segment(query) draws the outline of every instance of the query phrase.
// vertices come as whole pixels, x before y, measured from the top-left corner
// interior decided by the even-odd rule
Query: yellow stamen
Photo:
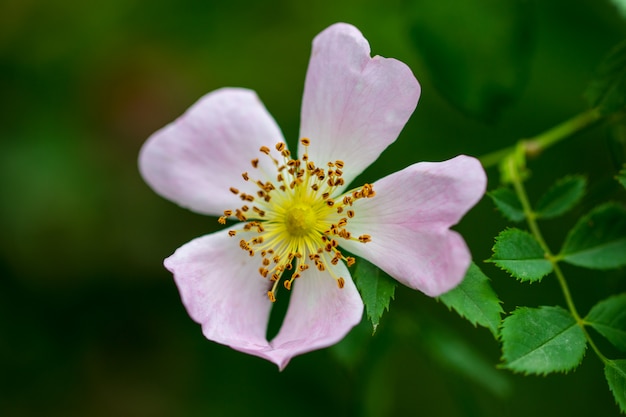
[[[252,193],[240,192],[240,188],[230,187],[230,192],[239,196],[242,201],[249,204],[233,210],[225,210],[218,222],[224,225],[228,218],[234,216],[243,224],[229,231],[229,236],[235,236],[239,231],[247,233],[239,241],[239,246],[251,256],[261,255],[259,274],[273,283],[267,295],[271,302],[275,302],[279,282],[288,290],[293,289],[294,281],[302,276],[306,279],[306,270],[313,266],[318,272],[327,272],[337,283],[338,288],[345,288],[345,279],[335,273],[337,264],[344,261],[349,268],[355,264],[355,258],[343,256],[340,247],[342,239],[366,243],[372,240],[370,235],[362,234],[355,239],[350,232],[350,220],[358,216],[353,205],[356,200],[374,197],[375,193],[370,183],[344,193],[340,189],[344,184],[343,171],[345,164],[342,160],[329,161],[319,167],[315,161],[309,160],[307,152],[311,142],[309,138],[301,138],[300,142],[306,150],[300,159],[293,159],[284,142],[275,143],[275,148],[280,156],[274,157],[269,147],[263,146],[258,150],[270,159],[276,169],[275,182],[268,178],[265,165],[259,179],[245,171],[242,175],[243,180],[252,182],[258,187],[256,191],[246,190]],[[251,160],[252,168],[259,169],[259,158]]]

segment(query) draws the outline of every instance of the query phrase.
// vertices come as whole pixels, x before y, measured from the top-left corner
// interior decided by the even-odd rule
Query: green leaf
[[[545,259],[544,252],[540,245],[533,236],[527,232],[514,228],[502,231],[496,238],[496,242],[493,248],[493,255],[488,261],[494,263],[502,269],[508,272],[514,277],[524,281],[529,281],[533,282],[539,280],[552,271],[552,266],[551,262]]]
[[[517,100],[527,81],[530,66],[532,11],[530,2],[519,0],[470,0],[461,2],[454,0],[442,0],[434,1],[420,0],[408,2],[412,8],[408,11],[411,21],[411,37],[418,52],[423,59],[434,85],[451,104],[468,114],[483,120],[490,121],[497,119],[504,108]]]
[[[535,210],[538,218],[553,218],[563,214],[569,210],[577,204],[583,196],[586,188],[586,179],[581,176],[569,176],[560,180],[543,195],[538,202]]]
[[[596,77],[590,84],[584,94],[592,107],[597,107],[602,114],[608,114],[618,110],[626,105],[626,40],[613,48],[600,64],[596,72]]]
[[[616,268],[626,265],[626,210],[620,205],[613,203],[607,203],[596,208],[580,219],[567,236],[559,257],[565,261],[574,265],[595,269],[605,269]]]
[[[626,413],[626,360],[610,360],[606,362],[604,372],[610,389],[613,394],[616,401],[622,412],[622,413]]]
[[[615,346],[622,351],[626,351],[626,293],[610,297],[596,304],[590,311],[584,321],[590,325],[601,334],[605,337]]]
[[[491,198],[498,209],[508,220],[515,222],[519,222],[525,219],[525,214],[521,204],[516,194],[508,188],[503,187],[487,193],[490,198]]]
[[[621,170],[620,170],[616,177],[616,178],[621,185],[626,188],[626,166]]]
[[[517,309],[503,321],[501,333],[504,367],[516,372],[539,374],[545,374],[553,372],[565,372],[573,369],[579,365],[583,358],[586,348],[586,339],[583,331],[569,312],[558,306],[552,307],[543,306],[539,308],[522,307]]]
[[[397,282],[377,267],[363,259],[359,259],[356,263],[353,276],[357,287],[358,288],[364,303],[367,315],[373,326],[373,333],[375,333],[379,324],[379,321],[385,310],[389,310],[389,303],[394,297]]]
[[[495,337],[497,337],[502,313],[501,302],[489,283],[489,278],[482,272],[478,266],[472,263],[469,268],[463,281],[454,289],[438,297],[448,308],[453,309],[462,317],[466,319],[475,326],[478,325],[488,328]]]

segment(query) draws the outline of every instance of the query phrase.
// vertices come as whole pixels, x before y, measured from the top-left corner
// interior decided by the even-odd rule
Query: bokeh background
[[[297,139],[301,93],[313,36],[335,21],[356,24],[370,41],[373,53],[397,58],[410,65],[424,89],[419,106],[400,137],[361,178],[369,181],[418,161],[447,159],[461,153],[479,156],[534,135],[588,108],[583,93],[603,55],[626,36],[626,21],[610,0],[357,0],[282,1],[114,0],[93,3],[75,0],[5,0],[0,3],[0,416],[407,416],[619,415],[604,380],[600,361],[589,351],[582,365],[571,374],[526,377],[498,369],[499,345],[486,329],[475,329],[435,300],[398,286],[395,300],[374,337],[366,321],[337,346],[295,358],[281,374],[274,365],[205,340],[185,312],[170,274],[162,267],[162,259],[188,240],[217,229],[216,219],[193,214],[155,195],[138,176],[136,158],[143,141],[154,131],[173,120],[204,93],[223,86],[241,86],[255,89],[292,143]],[[599,202],[626,198],[612,178],[625,159],[623,131],[600,125],[548,150],[530,164],[529,192],[535,200],[555,180],[573,172],[588,175],[590,192],[578,209],[562,219],[543,224],[549,243],[556,249],[575,219]],[[522,285],[481,260],[488,259],[494,236],[507,225],[486,198],[457,226],[509,312],[519,305],[563,305],[559,289],[550,276],[540,284]],[[626,289],[624,270],[602,273],[565,268],[578,307],[583,313],[598,300]],[[490,189],[498,185],[498,171],[489,169]]]

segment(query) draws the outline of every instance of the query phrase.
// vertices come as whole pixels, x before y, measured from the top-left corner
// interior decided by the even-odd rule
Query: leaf
[[[626,293],[610,297],[596,304],[590,311],[584,321],[590,325],[601,334],[605,337],[615,346],[622,351],[626,351]]]
[[[574,265],[595,269],[605,269],[616,268],[626,265],[626,210],[621,206],[615,203],[607,203],[596,208],[580,219],[567,236],[559,257],[565,261]]]
[[[583,196],[586,188],[586,179],[581,176],[569,176],[560,180],[543,195],[538,202],[535,210],[538,218],[553,218],[563,214],[569,210],[577,204]]]
[[[468,114],[485,121],[495,121],[504,108],[517,100],[526,83],[530,68],[532,4],[522,0],[512,0],[505,2],[498,0],[470,0],[461,2],[454,0],[441,0],[435,1],[420,0],[408,2],[412,8],[408,11],[411,21],[411,37],[416,48],[425,63],[434,85],[451,104]]]
[[[596,75],[585,92],[585,96],[592,107],[598,108],[602,114],[608,114],[618,110],[626,105],[626,41],[623,41],[611,50],[600,64],[596,71]]]
[[[497,237],[493,250],[493,255],[488,261],[493,263],[510,273],[514,277],[523,281],[538,281],[553,270],[552,264],[544,256],[544,251],[534,237],[527,232],[514,228],[502,231]]]
[[[495,337],[497,337],[502,313],[501,302],[489,283],[489,279],[481,270],[478,266],[472,263],[469,268],[463,281],[454,289],[438,297],[448,308],[453,309],[462,317],[466,319],[475,326],[478,325],[488,328]]]
[[[519,222],[525,219],[526,217],[521,204],[516,194],[508,188],[502,187],[488,193],[488,196],[491,198],[498,209],[508,220],[515,222]]]
[[[605,376],[610,389],[613,394],[616,401],[622,412],[622,413],[626,413],[626,360],[608,360],[605,364]]]
[[[394,297],[397,282],[377,267],[363,259],[359,259],[356,264],[353,276],[362,298],[365,306],[367,315],[373,326],[373,333],[375,333],[379,324],[379,321],[385,310],[389,310],[389,303]]]
[[[626,188],[626,166],[620,170],[616,177],[616,178],[621,185],[625,188]]]
[[[565,372],[573,369],[579,365],[583,358],[586,347],[586,340],[583,330],[577,324],[575,319],[564,308],[543,306],[539,308],[522,307],[517,309],[503,321],[501,333],[504,367],[516,372],[543,374],[554,372]]]

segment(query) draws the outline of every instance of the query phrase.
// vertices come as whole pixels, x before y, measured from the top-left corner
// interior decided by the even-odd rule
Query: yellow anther
[[[355,264],[355,258],[343,256],[339,247],[341,239],[354,240],[366,243],[372,240],[370,235],[364,234],[353,238],[350,232],[350,219],[355,218],[355,211],[350,208],[357,199],[374,197],[375,193],[371,184],[366,184],[334,199],[339,187],[345,184],[343,177],[344,162],[340,160],[325,162],[324,168],[317,167],[315,161],[310,160],[307,151],[311,141],[307,138],[301,138],[300,143],[306,150],[298,159],[292,158],[285,142],[275,144],[275,151],[266,146],[260,147],[260,152],[268,156],[276,170],[274,174],[264,171],[260,180],[247,172],[242,173],[243,180],[253,182],[258,187],[250,194],[240,191],[242,187],[229,187],[230,192],[239,196],[243,203],[240,208],[224,211],[224,215],[218,218],[219,223],[226,224],[229,218],[235,217],[243,223],[236,229],[228,231],[229,236],[235,236],[239,232],[246,232],[246,238],[239,241],[239,246],[251,256],[260,254],[259,274],[273,282],[273,286],[266,294],[273,303],[276,299],[278,286],[281,282],[288,291],[292,289],[294,280],[308,276],[305,272],[311,266],[321,272],[327,271],[341,289],[345,286],[345,279],[336,274],[335,266],[344,261],[349,268]],[[251,159],[252,168],[258,168],[260,159]],[[282,162],[271,154],[277,151],[283,157]],[[288,279],[284,277],[288,270],[291,275]],[[310,265],[303,261],[310,258]]]

